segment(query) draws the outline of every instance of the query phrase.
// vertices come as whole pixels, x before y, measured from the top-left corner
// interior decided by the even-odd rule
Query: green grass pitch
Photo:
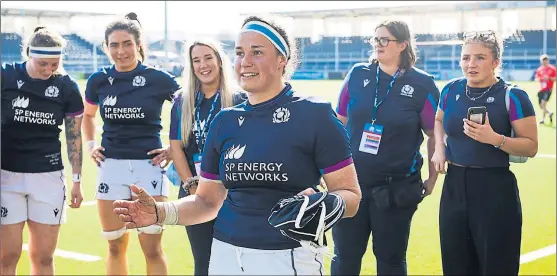
[[[518,179],[523,211],[523,226],[522,255],[556,243],[556,203],[555,146],[556,142],[555,127],[547,124],[539,126],[539,157],[532,159],[525,164],[513,164],[511,167]],[[107,243],[100,235],[101,228],[95,205],[88,205],[75,210],[68,209],[68,222],[62,226],[57,249],[102,257],[102,260],[90,262],[55,256],[56,273],[60,275],[105,275],[105,258],[107,251]],[[425,199],[419,206],[413,220],[407,256],[408,273],[414,275],[442,275],[438,227],[438,209],[444,176],[440,176],[433,194]],[[169,266],[169,274],[189,275],[193,274],[193,259],[184,226],[170,226],[164,231],[163,246]],[[293,88],[299,92],[322,97],[329,101],[336,107],[338,93],[342,81],[326,81],[293,81]],[[555,255],[550,255],[521,265],[520,275],[556,275],[556,264]],[[94,201],[97,168],[85,154],[83,170],[83,183],[84,201]],[[130,239],[128,257],[130,266],[129,273],[137,275],[146,273],[144,258],[135,234]],[[370,241],[362,266],[362,275],[376,274],[376,265]],[[517,84],[527,91],[539,115],[536,92],[539,85],[533,82],[521,82]],[[168,134],[170,104],[166,104],[164,109],[163,126],[163,143],[168,144]],[[23,251],[18,267],[17,273],[29,275],[30,271],[27,251]],[[170,187],[171,199],[176,199],[178,192],[177,187]],[[326,258],[326,273],[329,274],[329,265],[331,260]],[[70,167],[66,166],[69,184],[71,179]],[[551,109],[555,110],[554,96],[550,102]],[[79,81],[83,92],[85,87],[85,81]],[[68,165],[65,150],[63,147],[64,162]],[[27,229],[25,229],[24,244],[28,240]],[[427,165],[422,170],[427,176]],[[97,132],[97,141],[100,141],[100,132]],[[444,82],[437,82],[441,89]]]

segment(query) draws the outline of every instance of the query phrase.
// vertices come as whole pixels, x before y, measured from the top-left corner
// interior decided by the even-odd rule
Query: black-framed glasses
[[[369,40],[372,41],[376,44],[380,45],[382,47],[387,47],[390,42],[393,41],[397,42],[400,40],[394,39],[390,39],[387,37],[374,37]]]

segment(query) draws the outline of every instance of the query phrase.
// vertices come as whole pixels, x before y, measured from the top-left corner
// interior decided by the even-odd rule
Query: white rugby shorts
[[[209,275],[324,275],[323,255],[312,252],[306,248],[300,247],[294,249],[278,250],[263,250],[239,247],[221,241],[213,238],[209,268]]]
[[[163,169],[159,166],[154,166],[149,163],[150,159],[138,160],[118,159],[106,158],[101,164],[99,168],[97,179],[96,199],[103,200],[115,200],[128,199],[136,195],[131,192],[130,186],[134,184],[142,188],[152,196],[163,196],[168,197],[169,191],[169,185]]]
[[[2,225],[14,224],[30,220],[37,223],[53,225],[59,225],[64,223],[66,219],[65,192],[65,176],[63,170],[43,173],[24,173],[1,170],[0,195],[0,221]]]

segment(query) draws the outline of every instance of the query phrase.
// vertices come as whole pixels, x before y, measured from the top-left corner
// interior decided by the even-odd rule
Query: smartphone
[[[478,107],[470,107],[468,110],[467,116],[468,120],[478,123],[483,125],[485,122],[485,120],[487,109],[485,106],[480,106]]]

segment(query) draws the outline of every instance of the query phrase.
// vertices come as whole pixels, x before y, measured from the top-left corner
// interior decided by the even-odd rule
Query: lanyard
[[[400,71],[400,69],[397,70],[389,84],[384,98],[378,103],[378,94],[380,69],[378,64],[377,66],[376,75],[376,82],[374,100],[374,105],[372,109],[372,125],[375,123],[376,119],[376,115],[378,107],[384,102],[388,95],[394,83],[396,78],[398,75]]]
[[[198,92],[197,94],[196,101],[196,117],[195,121],[197,128],[199,132],[199,136],[196,140],[196,141],[198,148],[199,154],[201,154],[203,149],[203,138],[204,134],[208,131],[210,123],[211,118],[220,95],[219,91],[217,91],[215,98],[213,102],[204,126],[203,129],[201,127],[200,112],[202,100],[200,97],[202,93]]]

